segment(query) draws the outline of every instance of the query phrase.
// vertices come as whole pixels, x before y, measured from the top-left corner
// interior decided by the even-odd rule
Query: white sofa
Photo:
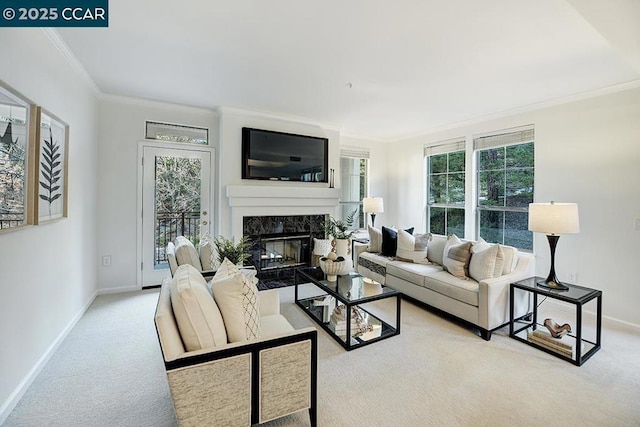
[[[309,410],[310,425],[316,426],[317,376],[317,331],[314,327],[295,330],[280,313],[279,292],[275,290],[257,292],[261,332],[259,337],[237,342],[227,342],[227,332],[231,337],[231,328],[238,329],[238,325],[230,325],[228,316],[224,322],[220,312],[226,316],[221,306],[219,312],[202,276],[192,265],[182,265],[175,271],[174,278],[163,281],[154,318],[177,419],[180,426],[225,425],[249,425],[264,422],[303,410]],[[245,330],[244,324],[239,327],[241,332]]]
[[[476,281],[470,278],[466,280],[456,277],[443,269],[443,253],[447,237],[434,235],[427,248],[427,259],[432,264],[413,263],[367,251],[367,244],[355,244],[356,271],[365,276],[389,286],[406,296],[471,324],[479,329],[482,338],[490,340],[492,331],[496,330],[509,322],[509,301],[510,283],[525,278],[534,276],[534,255],[517,251],[512,264],[505,267],[503,274],[499,277]],[[530,312],[526,295],[516,294],[514,311],[517,318],[523,316]]]

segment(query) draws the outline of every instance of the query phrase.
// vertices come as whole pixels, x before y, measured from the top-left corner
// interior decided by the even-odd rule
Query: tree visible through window
[[[465,151],[456,151],[448,153],[431,155],[427,157],[428,179],[428,200],[427,207],[428,229],[431,233],[443,235],[455,234],[459,236],[464,236],[465,222]]]
[[[513,246],[522,249],[533,250],[533,235],[528,229],[528,205],[533,201],[534,179],[534,142],[492,148],[478,151],[478,168],[477,172],[478,194],[477,204],[478,212],[479,235],[489,242],[495,242]]]

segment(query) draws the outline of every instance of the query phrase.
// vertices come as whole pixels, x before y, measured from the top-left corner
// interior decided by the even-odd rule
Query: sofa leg
[[[481,336],[484,340],[488,341],[491,339],[492,333],[492,332],[487,330],[481,329],[480,332],[481,332]]]

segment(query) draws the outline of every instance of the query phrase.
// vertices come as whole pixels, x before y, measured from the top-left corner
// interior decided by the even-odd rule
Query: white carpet
[[[407,302],[402,302],[402,334],[348,353],[323,331],[319,329],[318,400],[318,422],[319,426],[518,425],[640,425],[640,333],[635,329],[606,323],[603,333],[603,348],[580,368],[509,338],[507,328],[498,331],[488,343],[468,329]],[[99,296],[63,343],[4,424],[9,426],[171,426],[176,424],[153,321],[157,290],[125,294]],[[293,288],[282,288],[281,295],[283,314],[297,327],[315,325],[293,302]],[[307,412],[270,422],[269,426],[295,426],[308,424]],[[393,317],[394,301],[377,303],[375,309],[389,317]],[[571,318],[555,313],[556,319],[571,322]],[[540,309],[555,310],[552,304],[545,303]]]

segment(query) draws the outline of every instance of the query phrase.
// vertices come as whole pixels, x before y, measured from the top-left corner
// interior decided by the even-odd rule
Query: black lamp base
[[[559,291],[565,291],[569,290],[569,287],[563,284],[558,281],[551,281],[544,280],[536,282],[537,287],[538,286]]]

